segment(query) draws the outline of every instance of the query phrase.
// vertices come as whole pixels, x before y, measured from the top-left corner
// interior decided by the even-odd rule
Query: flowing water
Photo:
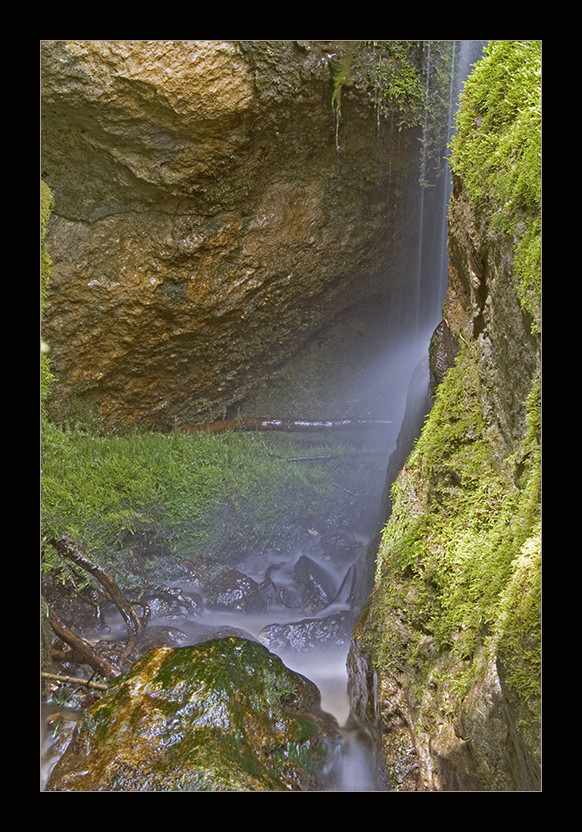
[[[347,517],[340,540],[357,544],[341,548],[328,548],[329,529],[310,529],[305,545],[289,554],[259,552],[245,557],[235,564],[238,572],[264,587],[268,584],[271,593],[268,602],[258,611],[230,602],[220,609],[209,597],[203,581],[174,583],[182,592],[200,595],[204,602],[200,611],[186,618],[156,618],[149,626],[163,625],[176,627],[184,636],[183,644],[193,644],[217,634],[236,634],[255,639],[279,656],[287,666],[312,680],[321,692],[321,708],[335,718],[342,738],[342,752],[329,779],[329,791],[373,791],[377,788],[373,768],[373,738],[354,720],[350,707],[346,664],[354,622],[364,600],[367,545],[382,519],[380,515],[381,497],[379,492],[376,525],[365,527],[355,519],[351,525]],[[383,383],[390,392],[391,418],[397,423],[387,439],[378,442],[377,450],[387,471],[390,456],[396,449],[399,430],[405,417],[409,419],[425,401],[424,393],[428,386],[427,346],[430,332],[426,329],[419,338],[416,333],[389,353],[379,357],[377,364],[370,368],[364,381],[372,387]],[[300,565],[311,567],[309,590],[318,603],[312,612],[305,611],[304,585],[297,578]],[[120,620],[118,632],[112,626],[111,639],[123,636],[124,626]],[[378,483],[381,491],[385,478],[381,477]]]

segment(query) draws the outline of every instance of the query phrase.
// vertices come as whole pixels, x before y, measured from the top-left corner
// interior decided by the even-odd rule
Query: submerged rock
[[[144,655],[152,649],[160,647],[168,647],[181,646],[187,643],[188,637],[185,633],[178,629],[173,627],[160,625],[149,626],[138,635],[135,648],[139,655]]]
[[[206,595],[206,603],[209,609],[220,610],[227,610],[235,612],[258,612],[266,609],[267,601],[267,595],[263,593],[262,588],[255,580],[236,569],[232,569],[220,575],[209,583],[205,589]]]
[[[83,718],[47,783],[46,791],[264,791],[315,790],[318,786],[339,740],[334,724],[319,709],[320,695],[316,686],[303,676],[292,671],[262,645],[247,640],[233,637],[211,640],[195,646],[155,649],[138,661]]]
[[[331,577],[320,565],[310,558],[303,554],[296,563],[294,571],[294,578],[301,591],[302,605],[308,612],[315,612],[326,608],[332,601],[337,591],[337,587]]]
[[[260,641],[272,650],[279,651],[289,651],[307,652],[317,649],[333,647],[343,647],[349,644],[351,632],[355,617],[355,613],[344,611],[320,618],[311,618],[284,624],[274,623],[263,629],[260,634]]]
[[[144,592],[140,599],[146,603],[152,619],[169,618],[178,619],[188,615],[196,615],[201,612],[203,605],[202,598],[198,594],[185,591],[179,588],[168,587],[150,592]]]

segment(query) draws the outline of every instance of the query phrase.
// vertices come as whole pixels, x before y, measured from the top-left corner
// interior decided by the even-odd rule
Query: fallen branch
[[[218,420],[213,422],[201,424],[184,424],[179,426],[178,430],[183,433],[198,432],[205,432],[216,433],[234,430],[243,431],[323,432],[346,430],[358,430],[376,428],[384,428],[392,423],[391,421],[373,420],[329,420],[319,421],[280,419],[263,419],[252,417]]]
[[[101,658],[91,645],[68,628],[51,612],[49,612],[49,622],[53,630],[58,637],[72,648],[79,658],[104,677],[111,679],[118,677],[122,672],[106,659]]]
[[[43,678],[53,680],[65,684],[71,684],[95,689],[103,691],[107,691],[110,687],[106,684],[71,676],[48,673],[43,671],[40,676]]]
[[[351,491],[338,483],[332,482],[332,486],[333,485],[338,488],[353,496],[355,496],[354,492]]]
[[[126,599],[113,578],[99,566],[91,561],[82,551],[70,534],[66,533],[51,541],[58,553],[82,568],[94,577],[102,586],[106,594],[119,610],[127,626],[130,639],[135,638],[142,628],[142,624],[134,608]]]
[[[344,453],[320,455],[301,457],[293,457],[285,458],[285,461],[290,462],[317,461],[323,461],[333,459],[343,458],[347,456],[368,457],[376,457],[378,456],[377,452],[355,452],[353,453]]]

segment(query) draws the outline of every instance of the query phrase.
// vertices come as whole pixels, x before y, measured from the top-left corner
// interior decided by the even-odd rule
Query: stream
[[[345,517],[342,528],[308,528],[304,546],[289,554],[261,552],[245,556],[228,573],[230,581],[218,582],[198,576],[172,582],[172,586],[188,597],[198,597],[202,601],[191,615],[154,615],[144,633],[156,627],[175,628],[180,646],[193,644],[218,635],[237,635],[256,640],[280,657],[288,667],[310,679],[320,690],[322,710],[334,717],[342,738],[342,754],[330,779],[329,791],[374,791],[378,789],[373,769],[373,738],[358,725],[351,712],[348,694],[347,659],[354,624],[367,592],[366,579],[369,544],[383,521],[381,499],[385,480],[378,479],[377,516],[374,523]],[[425,412],[428,375],[427,350],[430,335],[428,331],[381,361],[383,382],[390,391],[391,408],[390,417],[395,421],[394,430],[378,438],[376,463],[386,472],[393,468],[392,454],[402,455],[402,436],[411,438]],[[124,623],[119,619],[109,622],[111,639],[123,638]],[[399,469],[402,463],[397,459],[394,468]]]
[[[393,424],[390,432],[382,431],[373,439],[374,457],[359,462],[368,473],[376,505],[356,517],[344,516],[341,523],[319,520],[320,528],[305,527],[304,542],[295,551],[267,550],[244,555],[226,572],[213,577],[184,569],[184,576],[172,580],[171,589],[177,596],[199,599],[190,612],[184,605],[172,609],[153,603],[151,618],[143,633],[146,640],[161,632],[175,640],[174,646],[192,645],[216,636],[237,635],[256,640],[280,657],[286,666],[310,679],[321,692],[321,709],[335,718],[342,740],[342,753],[328,779],[328,791],[377,791],[373,768],[373,738],[355,722],[350,706],[346,663],[354,624],[369,587],[366,580],[369,544],[386,518],[382,514],[382,494],[386,481],[386,472],[401,467],[402,437],[417,429],[419,413],[423,416],[428,386],[427,354],[430,329],[381,357],[365,378],[362,372],[358,381],[377,389],[380,384],[389,394],[386,415]],[[105,628],[94,634],[84,633],[84,638],[122,643],[127,634],[125,623],[116,609],[105,615]],[[42,778],[45,783],[57,758],[47,736]],[[353,489],[348,470],[338,487],[346,491]],[[362,500],[354,500],[357,513],[362,507]]]
[[[221,632],[242,631],[241,634],[261,642],[279,656],[289,668],[307,677],[317,685],[321,694],[321,709],[335,717],[343,738],[343,755],[340,771],[333,775],[339,791],[374,791],[374,783],[370,756],[371,740],[352,720],[347,690],[346,661],[349,645],[349,635],[336,636],[327,644],[317,645],[317,633],[312,641],[308,633],[301,630],[301,622],[288,610],[276,608],[264,614],[207,612],[191,621],[180,621],[180,629],[188,637],[183,643],[194,643],[200,639],[200,630],[208,628],[209,632]],[[294,625],[298,631],[295,645],[292,638],[286,648],[273,648],[265,637],[265,631],[274,624],[281,626]],[[337,604],[309,620],[310,624],[315,621],[324,623],[331,615],[351,610],[347,604]]]

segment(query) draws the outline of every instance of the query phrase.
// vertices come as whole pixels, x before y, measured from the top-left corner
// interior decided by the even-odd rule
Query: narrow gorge
[[[42,773],[42,791],[377,792],[422,791],[540,791],[541,400],[541,41],[351,41],[41,41],[41,117]]]

